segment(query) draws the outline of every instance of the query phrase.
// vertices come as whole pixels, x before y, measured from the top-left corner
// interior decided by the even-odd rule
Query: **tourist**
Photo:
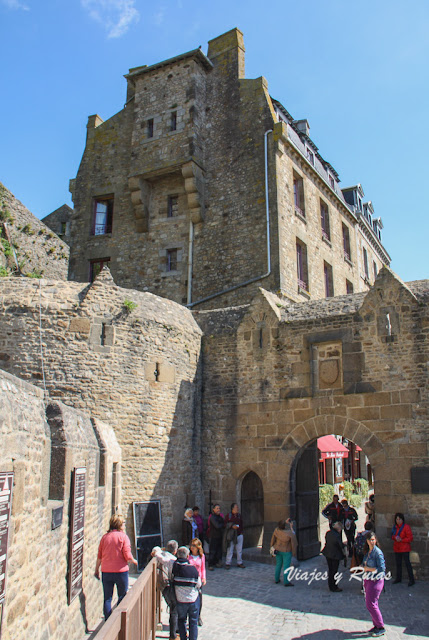
[[[384,624],[378,603],[379,598],[384,585],[385,569],[385,561],[384,556],[377,544],[376,534],[370,531],[367,535],[367,539],[363,564],[365,572],[364,577],[365,599],[367,609],[371,616],[374,627],[368,631],[374,637],[379,637],[385,634]]]
[[[220,511],[220,504],[215,504],[212,509],[212,512],[209,517],[208,522],[207,535],[209,542],[209,556],[208,567],[210,571],[213,571],[215,566],[219,568],[222,567],[222,550],[223,530],[225,526],[223,516]]]
[[[201,580],[198,574],[196,567],[191,565],[188,559],[189,551],[187,547],[181,546],[177,552],[177,559],[172,568],[172,574],[177,604],[178,621],[180,640],[197,640],[198,634],[199,600],[199,590],[201,586]],[[186,625],[188,619],[189,637],[187,636]]]
[[[197,525],[198,529],[198,538],[203,541],[204,528],[204,524],[203,519],[199,512],[200,511],[198,506],[194,506],[192,510],[193,510],[193,515],[194,521]]]
[[[409,579],[408,586],[413,586],[415,583],[414,575],[409,556],[411,549],[411,543],[413,540],[413,535],[410,526],[405,523],[404,513],[396,513],[395,515],[394,524],[391,532],[391,536],[394,541],[393,550],[395,554],[396,568],[396,577],[392,584],[400,583],[402,579],[402,560],[403,558],[407,569]]]
[[[225,518],[224,546],[224,550],[226,553],[225,569],[230,569],[231,563],[235,547],[237,558],[237,565],[240,569],[245,567],[242,561],[243,535],[243,523],[239,508],[237,503],[232,503],[231,507],[231,511]]]
[[[198,527],[193,517],[193,511],[190,507],[185,510],[184,516],[182,522],[182,545],[186,546],[190,545],[192,539],[197,536],[198,532]]]
[[[375,531],[375,498],[374,494],[370,494],[368,502],[365,502],[364,508],[366,516],[366,522],[371,522],[373,531]]]
[[[189,561],[191,565],[195,566],[198,572],[199,576],[201,580],[201,587],[199,593],[200,602],[199,603],[199,609],[198,626],[202,626],[201,612],[202,608],[202,588],[206,583],[206,576],[205,557],[201,541],[197,538],[195,538],[191,541],[190,550]]]
[[[343,590],[338,587],[335,576],[337,575],[340,561],[346,559],[344,548],[344,544],[342,541],[342,530],[343,528],[341,522],[337,521],[333,523],[332,528],[326,533],[325,540],[325,546],[322,552],[327,561],[328,567],[328,587],[331,592],[340,592]]]
[[[178,622],[177,605],[172,577],[172,569],[175,562],[178,548],[178,543],[174,540],[170,540],[167,544],[165,550],[161,550],[160,547],[153,547],[151,555],[157,559],[158,565],[158,584],[169,610],[169,639],[174,640],[178,637]]]
[[[341,503],[343,507],[344,529],[347,540],[348,551],[350,557],[352,555],[356,529],[356,524],[355,524],[358,519],[358,515],[356,511],[353,507],[349,505],[347,499],[342,499]]]
[[[343,512],[344,512],[342,504],[339,501],[339,496],[334,493],[332,502],[330,503],[323,509],[322,514],[324,517],[328,519],[330,528],[332,529],[334,523],[338,521],[342,523],[344,518],[343,517]]]
[[[98,579],[100,579],[100,567],[101,565],[103,592],[104,596],[104,614],[106,621],[111,613],[111,604],[115,584],[116,585],[118,597],[118,605],[128,592],[129,562],[137,566],[137,560],[132,556],[130,540],[125,532],[125,520],[122,515],[115,514],[110,519],[108,532],[103,535],[99,544],[98,553],[94,575]]]
[[[354,542],[354,551],[356,562],[356,566],[362,565],[363,561],[365,545],[368,533],[368,531],[372,531],[372,525],[370,522],[366,522],[364,526],[364,530],[362,532],[358,532]]]
[[[276,584],[280,582],[280,575],[283,570],[283,581],[285,587],[294,586],[289,580],[289,569],[292,560],[292,556],[296,557],[297,547],[297,540],[293,528],[292,523],[289,519],[279,521],[277,528],[273,532],[270,545],[276,557],[275,580]],[[288,529],[285,528],[288,524]]]

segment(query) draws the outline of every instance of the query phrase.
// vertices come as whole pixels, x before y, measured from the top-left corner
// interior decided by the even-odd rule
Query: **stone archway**
[[[296,445],[304,440],[303,444],[298,448],[290,466],[289,489],[289,511],[291,515],[297,522],[300,559],[305,559],[318,554],[319,548],[318,529],[317,525],[319,506],[318,501],[317,450],[316,446],[317,438],[330,433],[343,436],[359,445],[371,461],[377,457],[377,465],[381,465],[386,458],[382,442],[364,425],[354,420],[342,419],[338,416],[318,416],[296,427],[288,436],[289,446],[294,441]]]

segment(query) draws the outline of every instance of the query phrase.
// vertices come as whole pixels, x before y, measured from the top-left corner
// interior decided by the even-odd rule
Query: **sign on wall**
[[[138,563],[138,571],[142,571],[150,558],[151,549],[155,546],[163,547],[163,542],[161,512],[161,504],[159,500],[153,500],[144,502],[133,502],[134,531],[135,533],[135,544]]]
[[[68,605],[79,595],[82,590],[83,568],[84,530],[85,508],[86,467],[74,468],[72,475],[71,500],[70,540],[69,557],[68,584]]]
[[[8,556],[9,529],[12,504],[13,482],[14,476],[13,472],[0,472],[0,636],[1,630],[6,589],[7,560]]]

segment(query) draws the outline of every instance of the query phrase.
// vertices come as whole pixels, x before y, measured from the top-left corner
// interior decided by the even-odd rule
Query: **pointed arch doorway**
[[[255,472],[250,471],[242,478],[241,489],[241,510],[244,528],[244,547],[246,548],[259,546],[262,542],[264,527],[264,501],[262,481]]]

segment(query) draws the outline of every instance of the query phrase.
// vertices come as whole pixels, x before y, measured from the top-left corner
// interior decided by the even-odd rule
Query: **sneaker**
[[[383,628],[378,628],[372,633],[372,637],[380,637],[384,635],[385,633],[385,629]]]
[[[203,622],[200,616],[198,619],[198,626],[203,626]]]
[[[223,566],[221,562],[218,562],[215,566],[218,568],[222,568],[222,566]]]
[[[241,564],[238,564],[237,567],[243,569],[245,568],[245,566],[242,562]]]
[[[291,587],[296,586],[292,583],[288,582],[289,583],[285,583],[284,586],[287,587]]]
[[[408,587],[410,587],[414,585],[415,584],[415,580],[410,580],[408,583]]]
[[[374,626],[366,633],[371,634],[376,631],[377,631],[378,628]]]
[[[230,565],[225,565],[225,569],[228,570],[231,568]]]
[[[275,580],[276,585],[277,584],[280,583],[280,580]]]
[[[344,591],[340,588],[337,587],[331,590],[333,592],[340,592]]]

